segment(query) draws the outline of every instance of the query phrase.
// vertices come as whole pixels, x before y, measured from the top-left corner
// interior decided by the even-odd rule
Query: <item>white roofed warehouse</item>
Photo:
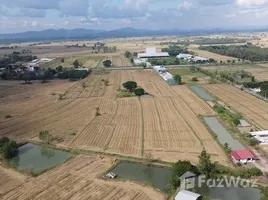
[[[156,52],[156,48],[154,47],[152,48],[146,48],[146,53],[140,53],[138,54],[138,58],[164,58],[169,57],[169,54],[166,52]]]
[[[186,190],[182,190],[176,195],[175,200],[202,200],[203,197],[200,195]]]

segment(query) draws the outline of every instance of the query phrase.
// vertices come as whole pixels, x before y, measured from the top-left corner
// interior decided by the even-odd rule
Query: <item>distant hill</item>
[[[67,40],[77,40],[90,39],[113,38],[130,37],[153,36],[165,36],[196,35],[203,35],[223,33],[233,33],[245,31],[249,31],[253,32],[258,31],[267,31],[267,29],[249,30],[236,30],[220,29],[188,30],[173,29],[161,30],[157,30],[137,29],[130,27],[125,28],[107,31],[102,30],[86,29],[74,29],[70,30],[62,29],[55,30],[53,29],[49,29],[41,31],[30,31],[21,33],[7,34],[0,34],[0,43],[28,42],[39,41],[44,41]]]

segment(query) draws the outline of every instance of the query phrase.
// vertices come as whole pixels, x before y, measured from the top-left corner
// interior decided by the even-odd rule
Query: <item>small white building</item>
[[[201,200],[202,198],[203,197],[199,194],[195,193],[185,190],[182,190],[176,195],[175,200]]]
[[[169,54],[166,52],[156,52],[156,48],[154,47],[150,47],[152,48],[147,48],[146,51],[146,53],[140,53],[138,54],[138,58],[162,58],[169,57]]]
[[[197,56],[193,57],[191,60],[194,62],[198,62],[203,61],[204,62],[209,60],[206,58],[201,57]]]
[[[156,72],[162,74],[160,73],[164,73],[168,71],[167,70],[165,67],[161,66],[154,66],[153,68]]]
[[[266,130],[264,131],[251,132],[249,133],[261,143],[259,144],[268,144],[268,130]]]
[[[139,65],[143,63],[145,63],[149,60],[146,58],[136,58],[132,61],[134,61],[134,64]]]
[[[181,54],[181,53],[175,57],[179,58],[177,59],[188,60],[189,60],[194,57],[193,55],[189,54]]]

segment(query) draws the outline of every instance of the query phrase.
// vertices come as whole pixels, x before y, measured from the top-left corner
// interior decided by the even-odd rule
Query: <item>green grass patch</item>
[[[136,95],[134,93],[126,91],[120,91],[117,95],[118,98],[124,98],[131,97],[135,97]]]

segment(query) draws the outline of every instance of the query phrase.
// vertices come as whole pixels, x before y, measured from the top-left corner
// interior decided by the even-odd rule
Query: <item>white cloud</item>
[[[181,4],[179,4],[178,9],[179,10],[189,10],[194,7],[192,3],[190,2],[184,1],[186,2],[184,2]]]
[[[241,7],[248,7],[257,6],[261,6],[267,3],[268,1],[266,0],[236,0],[236,4]]]
[[[128,25],[132,24],[132,21],[129,19],[122,19],[121,22],[123,24],[127,24]]]
[[[36,21],[33,21],[31,25],[34,27],[38,26],[40,24]]]
[[[66,27],[69,23],[69,21],[65,21],[64,24]]]

